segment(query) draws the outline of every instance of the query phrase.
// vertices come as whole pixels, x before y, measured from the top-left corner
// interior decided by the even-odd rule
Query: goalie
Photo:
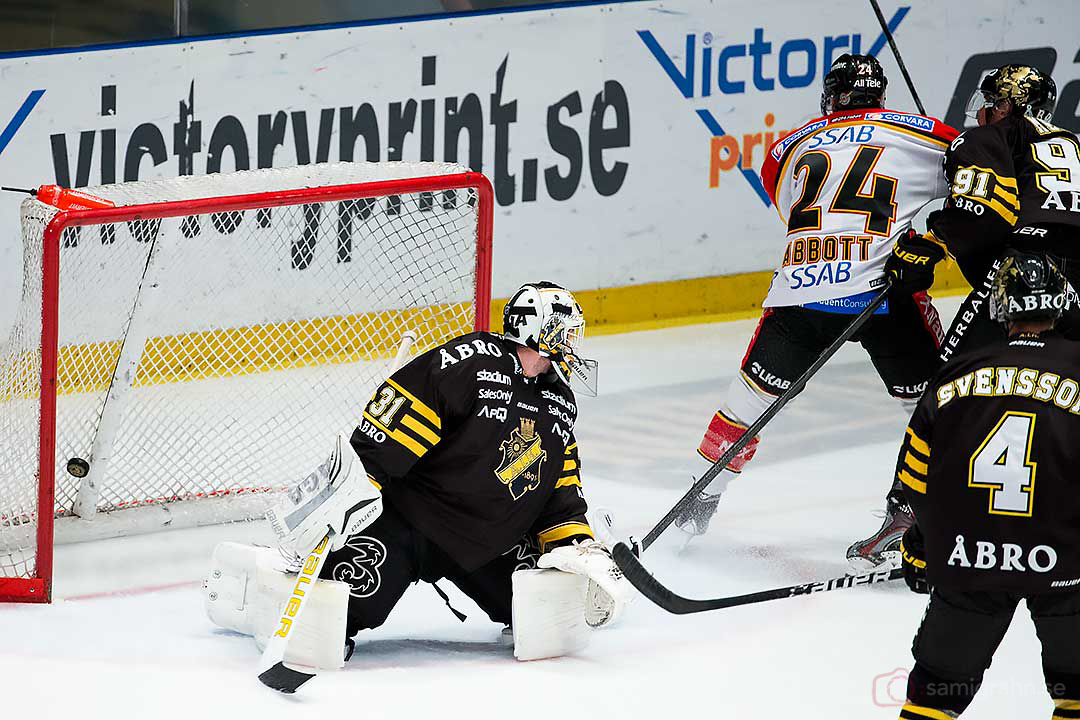
[[[574,427],[577,411],[571,378],[594,395],[596,363],[577,354],[585,323],[581,308],[569,291],[548,282],[523,285],[504,307],[504,335],[478,332],[456,338],[420,355],[392,375],[375,391],[349,441],[341,435],[328,461],[289,491],[267,515],[294,570],[330,534],[330,551],[319,577],[330,581],[315,584],[303,618],[285,656],[287,665],[309,668],[340,667],[355,632],[381,626],[411,583],[450,580],[495,622],[513,627],[516,658],[553,657],[583,647],[588,625],[601,626],[615,618],[626,592],[624,580],[586,520]],[[216,549],[207,590],[208,613],[217,624],[266,642],[297,577],[274,569],[275,551],[226,543]]]

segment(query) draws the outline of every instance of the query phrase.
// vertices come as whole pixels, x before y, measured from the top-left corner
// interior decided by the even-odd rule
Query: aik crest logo
[[[345,582],[350,585],[350,595],[355,598],[362,598],[371,596],[378,590],[381,584],[379,569],[386,559],[387,551],[382,542],[375,538],[367,536],[352,536],[344,545],[352,551],[352,555],[349,559],[336,564],[331,575],[334,580]]]
[[[542,447],[540,438],[535,434],[535,420],[521,418],[519,427],[514,429],[508,438],[501,443],[500,448],[503,454],[503,460],[495,474],[502,483],[507,486],[514,500],[518,500],[526,493],[539,485],[542,464],[548,454]]]

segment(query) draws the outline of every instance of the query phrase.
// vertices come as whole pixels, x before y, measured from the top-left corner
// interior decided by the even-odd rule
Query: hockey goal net
[[[274,492],[319,464],[336,433],[352,431],[363,405],[386,372],[406,329],[417,335],[415,353],[474,329],[487,329],[490,298],[491,186],[483,176],[446,163],[341,163],[118,184],[81,189],[118,207],[62,212],[31,197],[22,206],[24,273],[20,308],[14,329],[0,353],[0,600],[49,601],[54,530],[59,541],[129,534],[167,527],[216,523],[261,515]]]

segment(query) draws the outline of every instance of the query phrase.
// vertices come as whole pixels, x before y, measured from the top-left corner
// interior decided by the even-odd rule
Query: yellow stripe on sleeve
[[[924,476],[928,473],[928,467],[926,463],[917,459],[912,453],[908,452],[905,457],[904,461],[909,469]]]
[[[556,489],[566,486],[575,486],[581,487],[580,477],[575,474],[570,476],[565,476],[558,479],[555,485]]]
[[[388,378],[386,383],[410,400],[412,409],[427,420],[430,421],[435,428],[441,429],[441,421],[437,413],[416,397],[393,380]]]
[[[909,487],[913,490],[922,494],[926,494],[927,487],[926,482],[915,478],[905,470],[901,470],[897,475],[903,484]]]
[[[991,198],[987,204],[989,208],[993,210],[1006,221],[1011,224],[1015,224],[1018,218],[1017,213],[1005,206],[1002,202],[995,198]]]
[[[409,435],[399,430],[390,430],[377,419],[365,411],[362,416],[380,429],[386,433],[388,437],[394,440],[408,449],[418,457],[423,457],[429,449],[420,444],[419,442]]]
[[[911,448],[928,458],[930,455],[930,446],[923,440],[916,435],[912,428],[909,427],[905,430],[909,438]]]
[[[591,528],[586,524],[575,522],[568,522],[553,527],[536,534],[540,545],[541,552],[546,552],[546,545],[555,542],[578,535],[584,535],[590,538],[594,537]]]
[[[575,442],[565,448],[564,454],[570,455],[572,450],[573,451],[577,449],[577,442]]]
[[[439,442],[440,436],[436,433],[407,413],[401,417],[401,424],[410,429],[420,437],[425,440],[433,446]]]
[[[578,463],[572,459],[564,461],[563,472],[568,472],[574,470],[578,467]]]
[[[1017,196],[1014,192],[1009,190],[1004,187],[999,185],[992,192],[998,196],[1002,201],[1015,208],[1019,209],[1019,204]]]

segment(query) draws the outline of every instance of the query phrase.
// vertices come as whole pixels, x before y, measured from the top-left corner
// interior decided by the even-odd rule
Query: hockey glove
[[[930,590],[926,572],[925,550],[923,536],[917,524],[913,524],[905,533],[901,541],[902,565],[904,579],[910,590],[918,594],[929,594]]]
[[[930,236],[921,235],[910,228],[896,242],[892,251],[885,264],[885,272],[894,277],[894,285],[898,288],[911,293],[927,290],[934,282],[934,265],[946,257],[944,248]]]
[[[630,585],[614,562],[608,549],[601,543],[595,540],[587,540],[554,548],[540,557],[537,562],[538,568],[551,568],[584,576],[589,579],[585,610],[587,625],[598,627],[614,621],[621,613],[630,595]]]
[[[302,561],[330,530],[334,533],[331,546],[333,550],[340,549],[350,535],[358,533],[377,519],[382,512],[382,499],[380,491],[369,479],[362,463],[351,446],[347,436],[339,435],[329,458],[312,473],[288,488],[277,504],[267,512],[267,517],[279,539],[279,550],[289,562]]]

